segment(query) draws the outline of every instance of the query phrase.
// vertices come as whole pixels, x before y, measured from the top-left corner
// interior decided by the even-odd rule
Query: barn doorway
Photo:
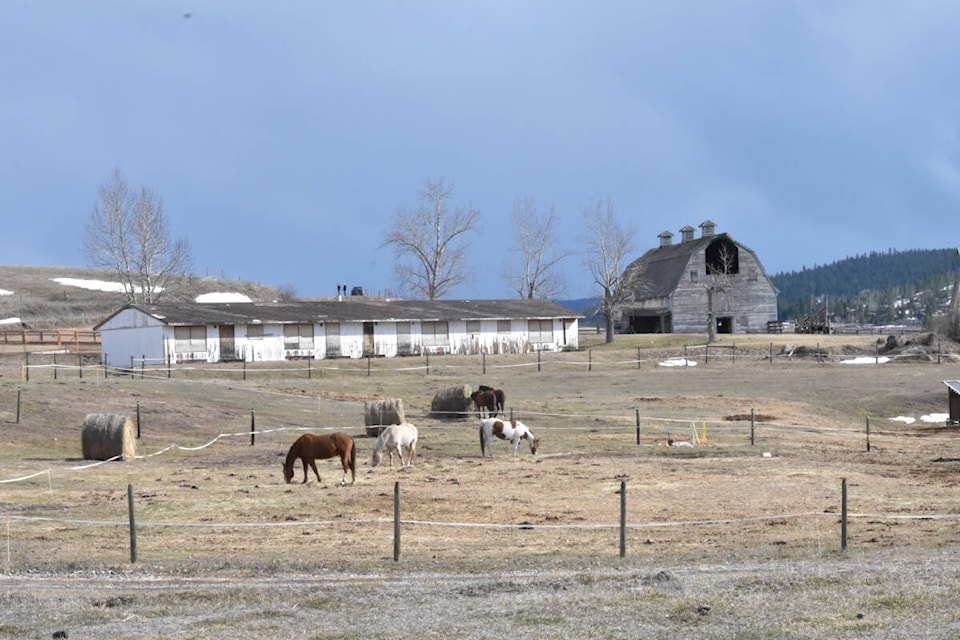
[[[233,361],[237,359],[236,355],[235,336],[235,329],[234,325],[218,325],[219,332],[220,352],[220,361]]]
[[[732,334],[734,324],[732,316],[718,316],[716,324],[716,330],[718,334]]]
[[[668,312],[664,314],[650,315],[640,315],[630,316],[625,330],[629,333],[642,333],[647,334],[672,333],[671,316]]]

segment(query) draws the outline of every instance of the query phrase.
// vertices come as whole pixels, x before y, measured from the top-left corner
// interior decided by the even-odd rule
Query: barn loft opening
[[[733,275],[739,273],[739,250],[736,244],[728,238],[720,238],[709,244],[705,251],[706,273],[709,275]]]

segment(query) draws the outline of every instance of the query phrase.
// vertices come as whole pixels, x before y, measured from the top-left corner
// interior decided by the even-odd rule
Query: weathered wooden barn
[[[166,362],[280,361],[297,358],[320,359],[346,357],[464,354],[500,354],[577,349],[579,317],[575,312],[545,300],[481,300],[433,301],[351,299],[329,301],[276,303],[193,303],[149,305],[131,304],[122,308],[94,327],[100,333],[103,359],[108,363],[126,364],[131,361]]]
[[[777,322],[777,291],[754,252],[724,233],[715,234],[715,223],[708,220],[700,224],[701,236],[697,239],[694,227],[686,226],[681,229],[681,241],[674,244],[672,232],[661,232],[659,246],[647,252],[627,267],[623,275],[634,293],[634,299],[622,306],[619,321],[620,333],[708,333],[708,322],[713,321],[715,333],[754,333],[767,331],[768,323]]]

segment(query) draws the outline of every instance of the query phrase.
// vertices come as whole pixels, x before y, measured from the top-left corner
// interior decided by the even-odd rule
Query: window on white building
[[[449,345],[448,328],[448,323],[444,321],[436,322],[423,322],[421,328],[422,340],[424,347],[441,347]]]
[[[553,320],[528,320],[528,341],[535,344],[553,342]]]
[[[206,338],[206,326],[178,326],[174,328],[175,346],[175,353],[194,353],[207,351]]]
[[[284,324],[284,348],[287,350],[310,350],[314,348],[314,328],[313,324]]]

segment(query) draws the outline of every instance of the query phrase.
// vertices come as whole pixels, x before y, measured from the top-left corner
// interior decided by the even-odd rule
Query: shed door
[[[370,322],[363,323],[364,347],[364,355],[367,356],[375,355],[374,350],[375,346],[374,335],[374,323]]]
[[[235,338],[235,327],[232,325],[219,325],[220,353],[220,361],[231,361],[236,359]]]

